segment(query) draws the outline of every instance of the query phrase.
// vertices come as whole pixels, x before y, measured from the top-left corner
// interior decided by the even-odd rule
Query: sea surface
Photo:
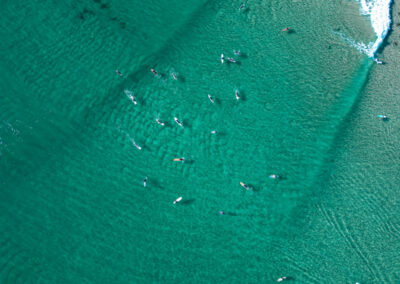
[[[392,20],[398,20],[396,3],[388,0],[285,0],[245,1],[245,9],[239,10],[241,1],[174,0],[124,1],[120,0],[12,1],[2,0],[0,4],[0,210],[0,283],[274,283],[279,277],[288,276],[290,283],[393,283],[400,280],[400,213],[399,90],[395,73],[399,67],[400,49],[391,45],[390,38],[399,35]],[[387,114],[390,119],[383,122],[376,117]],[[248,184],[250,191],[241,187],[239,181]],[[185,157],[185,162],[173,162],[177,157]],[[183,123],[183,128],[174,122],[174,116]],[[385,64],[375,64],[375,58],[381,58]],[[164,122],[164,126],[157,124],[156,118]],[[279,179],[269,178],[273,174],[279,175]],[[241,99],[234,98],[236,89]],[[240,57],[233,50],[241,50]],[[181,202],[172,204],[180,196]]]

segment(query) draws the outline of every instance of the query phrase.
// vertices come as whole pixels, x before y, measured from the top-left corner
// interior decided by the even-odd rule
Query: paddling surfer
[[[132,102],[133,102],[136,106],[137,102],[135,98],[133,95],[129,95],[131,96],[129,97]]]
[[[140,147],[142,146],[139,146],[134,140],[133,142],[134,146],[139,150],[143,149]]]
[[[174,117],[174,121],[180,126],[183,127],[183,124],[179,121],[177,117]]]
[[[269,178],[274,179],[279,179],[280,177],[280,176],[275,174],[271,174],[269,177]]]
[[[164,126],[166,124],[163,122],[159,120],[161,119],[158,118],[156,118],[156,122],[160,125]]]
[[[250,190],[251,188],[249,186],[242,182],[240,182],[240,185],[247,190]]]
[[[388,120],[389,118],[385,115],[378,115],[376,116],[382,120]]]
[[[147,183],[147,175],[143,180],[143,186],[146,187]]]

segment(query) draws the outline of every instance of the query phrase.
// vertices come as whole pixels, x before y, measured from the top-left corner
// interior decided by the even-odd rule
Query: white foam
[[[376,41],[367,45],[362,43],[358,43],[359,49],[366,53],[369,57],[374,58],[377,51],[383,42],[388,33],[390,29],[391,20],[390,15],[390,7],[392,0],[357,0],[361,6],[360,10],[362,14],[370,17],[371,23],[374,30],[377,36]]]

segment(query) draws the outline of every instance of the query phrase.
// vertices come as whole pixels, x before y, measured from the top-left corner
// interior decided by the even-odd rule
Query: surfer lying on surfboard
[[[249,186],[242,182],[240,182],[240,185],[246,189],[246,190],[250,190],[251,188]]]
[[[141,146],[140,146],[134,141],[132,141],[135,147],[140,150],[142,149]]]
[[[208,94],[208,97],[213,104],[214,102],[214,101],[210,94]]]
[[[182,197],[179,197],[175,200],[174,200],[173,204],[175,204],[181,201],[182,199]]]
[[[157,75],[157,73],[154,68],[152,68],[150,69],[153,74],[156,75]]]
[[[156,118],[156,122],[161,125],[164,126],[165,125],[162,121],[161,122],[159,118]]]
[[[179,158],[174,158],[173,161],[183,161],[186,159],[183,157]]]
[[[382,120],[388,120],[388,117],[385,115],[378,115],[376,116]]]
[[[135,98],[133,95],[129,95],[131,96],[129,97],[132,102],[133,102],[136,106],[137,102]]]
[[[179,121],[177,117],[174,117],[175,122],[180,126],[183,127],[183,124]]]

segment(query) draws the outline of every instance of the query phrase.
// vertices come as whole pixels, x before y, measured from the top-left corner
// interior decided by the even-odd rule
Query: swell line
[[[382,279],[378,269],[369,261],[368,257],[364,255],[358,243],[354,239],[351,235],[347,228],[337,215],[336,218],[334,213],[330,214],[327,211],[323,206],[317,206],[318,210],[322,213],[327,222],[335,229],[335,231],[339,233],[346,242],[350,248],[352,248],[355,252],[365,264],[370,271],[376,279]]]

